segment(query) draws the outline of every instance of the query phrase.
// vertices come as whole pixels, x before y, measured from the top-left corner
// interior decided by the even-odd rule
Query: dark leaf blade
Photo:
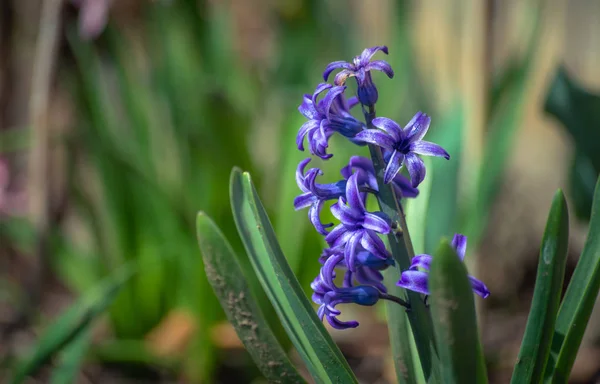
[[[127,264],[112,275],[107,278],[94,289],[86,294],[46,329],[32,352],[17,369],[11,381],[14,384],[23,382],[26,377],[34,373],[56,353],[61,350],[89,328],[92,322],[102,314],[113,301],[123,286],[133,274],[133,270],[130,264]]]
[[[567,204],[563,193],[559,190],[555,194],[549,214],[541,247],[534,293],[531,309],[516,366],[510,383],[539,383],[543,376],[545,367],[547,363],[561,296],[568,251],[569,223]]]
[[[600,124],[600,95],[591,93],[579,85],[575,80],[570,77],[565,69],[561,67],[557,72],[551,84],[544,106],[545,111],[560,121],[566,130],[572,137],[576,148],[576,152],[571,169],[570,179],[577,216],[583,219],[589,220],[589,214],[593,198],[593,188],[600,171],[600,132],[597,128]]]
[[[240,170],[234,169],[231,176],[231,199],[233,215],[239,232],[254,269],[267,295],[272,303],[290,338],[306,365],[313,378],[320,383],[356,383],[357,381],[348,364],[320,321],[293,273],[283,254],[267,215],[247,173],[242,174]]]
[[[473,294],[465,266],[451,247],[448,241],[444,239],[433,259],[429,279],[431,298],[431,308],[434,328],[441,366],[442,378],[445,384],[458,383],[487,383],[486,369],[478,332]]]
[[[208,279],[224,309],[227,316],[247,350],[262,373],[269,382],[278,383],[303,383],[304,381],[292,364],[270,328],[251,291],[235,253],[223,234],[213,221],[201,211],[197,217],[197,236]]]
[[[568,378],[579,348],[600,288],[600,178],[596,185],[588,235],[585,245],[561,304],[556,322],[551,351],[551,361],[555,361],[555,365],[548,364],[546,371],[546,379],[556,383],[566,382]]]

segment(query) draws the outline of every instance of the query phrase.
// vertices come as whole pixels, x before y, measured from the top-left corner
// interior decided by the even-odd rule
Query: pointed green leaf
[[[539,383],[542,378],[548,358],[561,296],[567,256],[569,231],[569,225],[567,205],[563,192],[559,190],[555,194],[548,218],[541,247],[534,293],[531,309],[516,366],[510,383]]]
[[[485,363],[479,338],[473,294],[465,266],[451,247],[447,239],[444,239],[433,259],[429,279],[431,298],[431,308],[434,327],[441,365],[443,384],[482,383],[487,383]]]
[[[243,174],[238,169],[234,169],[231,176],[231,201],[235,222],[254,269],[267,295],[271,301],[290,338],[314,379],[320,383],[356,383],[357,381],[348,364],[320,321],[285,258],[263,206],[255,190],[248,173]]]
[[[600,288],[600,179],[598,179],[595,191],[588,236],[582,254],[573,274],[561,305],[556,322],[555,331],[552,343],[551,355],[546,372],[546,377],[549,381],[551,375],[554,383],[560,383],[567,382],[571,369],[573,365]]]
[[[73,341],[68,344],[60,354],[59,360],[56,366],[53,370],[50,380],[50,384],[68,384],[76,382],[76,378],[78,373],[84,356],[87,352],[90,346],[91,340],[91,329],[87,328],[85,331],[80,333]]]
[[[207,277],[227,316],[247,350],[262,373],[269,382],[278,383],[303,383],[304,381],[293,366],[288,357],[271,330],[250,289],[235,253],[223,234],[213,221],[201,211],[197,217],[197,236],[205,267]]]
[[[100,316],[113,301],[120,290],[133,274],[132,266],[128,264],[107,278],[94,289],[86,294],[80,299],[47,328],[30,354],[22,364],[18,366],[11,383],[22,383],[27,376],[33,374],[55,354],[71,343],[83,332],[90,327],[91,323]]]

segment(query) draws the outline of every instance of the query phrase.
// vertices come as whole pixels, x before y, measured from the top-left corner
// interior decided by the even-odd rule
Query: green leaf
[[[80,299],[47,328],[32,351],[22,364],[18,366],[11,382],[14,384],[23,382],[26,377],[33,374],[56,353],[68,345],[89,328],[93,321],[99,317],[113,301],[120,290],[133,274],[132,266],[128,264],[107,278],[94,289],[86,294]]]
[[[240,339],[267,380],[274,383],[303,383],[304,381],[293,366],[268,324],[250,289],[245,276],[235,253],[223,234],[212,220],[201,211],[197,217],[197,236],[208,279],[221,303],[229,320],[234,327]]]
[[[596,185],[588,236],[583,251],[571,279],[560,308],[557,319],[552,344],[551,356],[546,372],[546,377],[549,381],[551,375],[554,383],[562,383],[567,381],[598,294],[600,287],[600,178]]]
[[[592,128],[600,126],[600,95],[590,93],[569,76],[565,68],[561,67],[557,72],[551,84],[545,103],[545,111],[559,120],[574,140],[576,152],[571,172],[570,179],[577,216],[584,219],[588,220],[593,197],[593,187],[600,171],[600,130]]]
[[[61,353],[59,359],[57,366],[53,369],[50,381],[51,384],[67,384],[76,382],[76,377],[80,367],[82,359],[88,350],[91,342],[91,329],[89,328],[82,332],[71,342],[67,345]]]
[[[510,383],[539,383],[543,376],[550,351],[551,343],[554,333],[554,328],[562,291],[568,248],[569,224],[567,204],[563,193],[560,189],[555,194],[548,218],[541,247],[534,293],[531,309],[516,366]]]
[[[242,174],[240,170],[234,169],[231,176],[231,201],[235,222],[254,269],[267,295],[271,301],[289,336],[314,379],[320,383],[356,383],[357,381],[348,364],[317,316],[285,258],[263,206],[255,190],[248,173]]]
[[[443,384],[462,383],[487,383],[486,369],[478,332],[473,294],[465,266],[451,247],[447,239],[444,239],[433,259],[429,279],[431,298],[431,309],[442,373]]]

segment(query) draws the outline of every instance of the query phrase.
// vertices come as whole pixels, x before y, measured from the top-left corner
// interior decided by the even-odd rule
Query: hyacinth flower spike
[[[401,278],[397,285],[403,288],[418,292],[426,295],[430,295],[428,284],[428,274],[433,256],[426,254],[421,254],[414,257],[411,262],[409,270],[402,272]],[[467,237],[460,234],[456,234],[453,239],[451,244],[462,262],[465,256],[467,244]],[[484,298],[488,297],[490,293],[488,289],[483,282],[469,275],[469,279],[474,293]]]
[[[413,187],[417,187],[425,178],[426,171],[424,163],[417,155],[435,156],[450,159],[450,155],[439,145],[422,140],[428,131],[431,119],[426,114],[419,112],[412,119],[403,130],[397,123],[390,119],[382,117],[373,119],[372,124],[381,130],[369,129],[356,134],[355,140],[379,146],[385,149],[387,163],[384,175],[384,182],[388,185],[396,176],[404,163],[406,164]]]
[[[388,48],[385,46],[376,46],[363,50],[362,54],[353,58],[353,63],[342,61],[331,62],[326,68],[323,74],[323,78],[326,82],[333,70],[342,69],[334,78],[334,83],[339,86],[344,84],[349,77],[355,77],[358,85],[358,98],[362,105],[372,106],[377,102],[378,96],[378,92],[372,80],[370,70],[376,70],[385,73],[389,78],[393,78],[394,73],[390,65],[386,61],[380,60],[371,61],[372,56],[377,52],[381,51],[388,55]]]

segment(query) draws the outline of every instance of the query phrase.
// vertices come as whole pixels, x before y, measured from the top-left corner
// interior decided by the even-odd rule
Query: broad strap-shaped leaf
[[[431,308],[434,328],[441,366],[443,384],[482,383],[487,383],[486,369],[478,332],[473,294],[465,266],[445,238],[433,258],[429,279],[431,298]]]
[[[567,204],[563,193],[560,189],[555,194],[549,214],[541,247],[532,305],[516,366],[510,383],[539,383],[543,377],[550,350],[558,310],[561,296],[568,250],[569,222]]]
[[[207,277],[227,316],[247,350],[260,370],[268,381],[274,383],[301,383],[305,382],[294,367],[273,333],[255,299],[235,253],[224,235],[212,220],[201,211],[197,217],[197,236],[205,267]]]
[[[551,356],[546,371],[546,379],[556,383],[567,382],[568,378],[579,348],[600,288],[600,178],[596,185],[588,235],[584,248],[565,294],[557,317],[551,351]]]
[[[234,168],[231,177],[231,201],[234,218],[239,232],[254,269],[266,293],[273,305],[286,331],[315,381],[319,383],[356,383],[357,381],[348,364],[317,316],[311,304],[305,295],[284,256],[268,217],[251,181],[250,175]]]
[[[87,293],[65,312],[53,323],[44,332],[28,357],[18,367],[10,383],[21,383],[28,376],[33,374],[55,354],[71,343],[90,327],[93,321],[101,315],[113,301],[123,286],[133,274],[133,269],[129,263],[103,281],[94,289]]]

